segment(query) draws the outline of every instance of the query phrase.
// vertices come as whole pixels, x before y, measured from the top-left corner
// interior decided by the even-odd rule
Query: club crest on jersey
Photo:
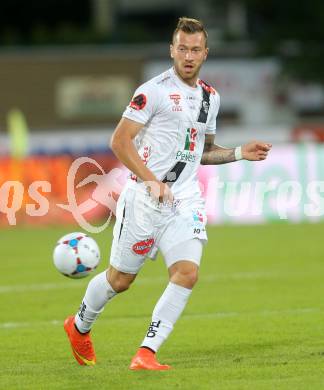
[[[140,94],[136,96],[135,96],[130,103],[130,107],[136,110],[141,110],[145,107],[147,100],[145,95],[144,94]]]
[[[207,116],[209,109],[209,102],[204,100],[202,103],[202,108]]]
[[[193,128],[187,128],[186,131],[184,150],[180,150],[177,152],[176,159],[179,161],[189,162],[193,162],[196,160],[196,156],[191,152],[194,152],[196,147],[197,136],[198,132],[197,129]]]
[[[169,97],[173,102],[174,104],[172,107],[172,111],[182,111],[182,107],[180,105],[181,95],[179,94],[170,94]]]

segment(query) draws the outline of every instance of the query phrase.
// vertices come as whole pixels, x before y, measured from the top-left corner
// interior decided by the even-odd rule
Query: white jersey
[[[136,90],[131,102],[124,112],[123,117],[145,125],[135,138],[135,146],[142,160],[158,179],[169,184],[175,199],[185,199],[200,195],[200,191],[197,173],[204,148],[205,134],[216,134],[216,118],[219,108],[219,96],[216,91],[201,80],[197,81],[196,87],[191,87],[185,83],[178,77],[173,68],[172,68],[143,84]],[[135,188],[144,185],[132,174],[127,186]]]

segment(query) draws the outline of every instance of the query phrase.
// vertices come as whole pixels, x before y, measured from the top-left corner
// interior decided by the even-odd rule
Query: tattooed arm
[[[223,164],[235,161],[235,148],[227,149],[215,144],[214,139],[215,136],[210,134],[206,134],[203,155],[202,154],[201,164],[206,165],[212,165]]]
[[[201,161],[201,164],[206,165],[215,165],[228,163],[236,161],[235,152],[235,148],[225,148],[218,145],[214,143],[215,136],[207,133],[205,140],[204,149]],[[266,159],[268,152],[272,146],[271,144],[257,141],[253,141],[247,144],[246,144],[241,147],[242,159],[253,161],[258,161]]]

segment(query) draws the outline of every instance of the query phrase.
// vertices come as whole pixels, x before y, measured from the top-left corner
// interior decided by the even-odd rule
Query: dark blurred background
[[[307,1],[303,0],[297,3],[291,0],[282,1],[276,0],[262,2],[255,0],[221,0],[179,1],[163,0],[156,2],[150,2],[146,0],[83,0],[76,2],[72,0],[60,1],[55,0],[24,2],[16,0],[2,0],[0,18],[0,44],[4,47],[25,47],[96,44],[103,45],[157,43],[166,43],[179,15],[188,15],[203,19],[209,29],[211,47],[218,49],[217,55],[278,56],[287,63],[287,71],[305,80],[324,80],[324,71],[320,60],[323,59],[324,43],[324,3],[320,0]]]
[[[253,60],[271,58],[277,69],[270,74],[275,77],[271,98],[291,120],[306,119],[316,120],[324,115],[324,95],[322,85],[324,81],[324,2],[319,0],[295,2],[291,1],[221,0],[217,1],[207,0],[179,1],[164,0],[153,2],[145,0],[81,0],[77,2],[71,0],[59,1],[55,0],[24,2],[16,0],[2,0],[0,7],[0,127],[4,130],[6,112],[13,106],[18,105],[25,113],[32,128],[43,128],[90,124],[114,124],[120,114],[121,102],[126,103],[134,86],[150,73],[144,70],[145,62],[168,58],[168,43],[179,16],[189,16],[202,19],[209,30],[209,45],[213,59],[232,60]],[[130,89],[124,92],[127,97],[121,96],[118,107],[103,114],[97,101],[97,115],[93,112],[88,115],[65,115],[56,100],[68,89],[66,77],[72,74],[86,76],[128,74]],[[235,123],[240,115],[237,109],[232,109],[225,99],[220,118]],[[214,80],[220,90],[222,80]]]

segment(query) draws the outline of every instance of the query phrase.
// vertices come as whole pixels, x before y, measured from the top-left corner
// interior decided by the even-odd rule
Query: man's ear
[[[171,43],[170,45],[170,56],[173,60],[173,52],[172,54],[173,49],[173,45]]]
[[[204,60],[206,60],[209,52],[209,48],[208,47],[205,49],[205,53]]]

